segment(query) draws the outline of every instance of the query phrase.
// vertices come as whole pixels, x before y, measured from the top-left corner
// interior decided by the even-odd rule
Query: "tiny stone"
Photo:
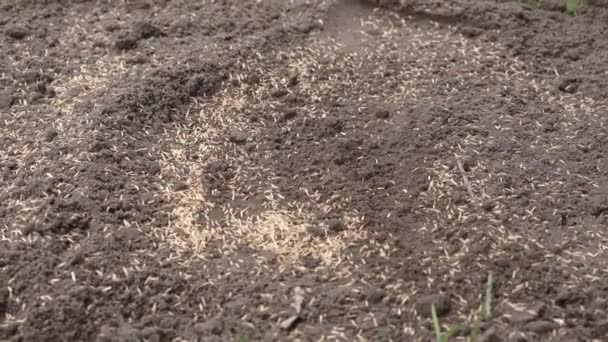
[[[234,131],[230,133],[229,137],[229,141],[236,144],[244,144],[246,141],[247,143],[248,136],[245,132],[239,131]]]
[[[298,113],[297,112],[295,109],[290,109],[286,111],[283,116],[283,120],[288,120],[296,117]]]
[[[53,141],[58,134],[57,130],[55,128],[51,127],[50,127],[45,130],[44,137],[45,141],[49,142]]]
[[[177,323],[177,321],[174,317],[168,316],[170,317],[166,317],[161,320],[160,325],[163,329],[174,329]]]
[[[315,237],[323,237],[325,236],[325,232],[324,231],[321,227],[315,226],[308,226],[307,229],[306,229],[309,234]]]
[[[385,119],[389,118],[390,114],[388,110],[380,110],[376,112],[375,116],[380,119]]]
[[[288,91],[284,89],[280,89],[273,91],[271,95],[276,98],[282,97],[288,94]]]
[[[147,56],[140,54],[137,55],[129,59],[128,58],[127,63],[132,64],[144,64],[149,62],[149,58]]]
[[[491,201],[486,201],[482,204],[482,208],[488,212],[493,210],[495,206],[495,203]]]
[[[30,34],[29,33],[29,32],[25,27],[16,25],[13,25],[6,28],[5,33],[8,37],[19,40],[23,39]]]
[[[160,166],[158,164],[154,163],[149,167],[148,172],[150,175],[154,175],[158,174],[161,170]]]
[[[1,93],[0,91],[0,109],[12,107],[14,99],[13,98],[10,93],[6,91],[2,91]]]
[[[558,328],[558,324],[550,321],[538,320],[526,324],[525,329],[534,332],[538,334],[542,334],[550,332]]]
[[[376,304],[382,301],[382,299],[386,296],[386,292],[384,290],[377,288],[373,288],[368,292],[367,297],[370,303],[375,304]]]
[[[606,319],[605,319],[595,323],[595,331],[597,336],[608,336],[608,320]]]
[[[328,225],[329,232],[330,231],[335,232],[340,232],[345,230],[346,228],[346,227],[342,221],[338,220],[332,220]]]
[[[461,33],[466,37],[470,38],[474,38],[482,34],[484,32],[480,29],[472,26],[466,26],[461,29]]]
[[[223,324],[219,319],[213,318],[203,323],[198,323],[194,325],[194,328],[195,332],[201,335],[206,335],[210,334],[219,335],[223,330]]]
[[[187,189],[188,187],[187,183],[183,182],[180,182],[176,184],[174,188],[175,191],[183,191]]]
[[[320,263],[318,258],[308,255],[309,256],[305,256],[302,258],[302,262],[304,266],[310,269],[314,269],[318,267]]]
[[[117,49],[120,50],[130,50],[136,47],[138,41],[139,40],[131,35],[127,35],[116,39],[116,40],[114,44]]]
[[[290,73],[287,85],[290,87],[296,86],[298,83],[298,74],[294,72],[292,73]]]

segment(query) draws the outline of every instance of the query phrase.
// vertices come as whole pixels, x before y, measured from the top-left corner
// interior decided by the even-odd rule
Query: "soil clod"
[[[298,113],[296,109],[289,109],[285,111],[282,118],[284,119],[282,120],[289,120],[295,118],[298,114]]]
[[[549,321],[543,320],[538,320],[529,323],[525,325],[525,329],[532,332],[539,334],[545,334],[550,332],[558,328],[559,326],[557,323]]]
[[[13,96],[7,91],[0,91],[0,109],[4,109],[8,108],[12,106],[14,101]]]
[[[450,309],[450,303],[448,298],[444,295],[431,295],[419,298],[416,302],[416,310],[420,316],[425,317],[431,317],[431,308],[434,304],[436,312],[438,316],[443,316],[449,313]]]
[[[44,133],[44,138],[46,142],[50,142],[54,140],[58,135],[58,133],[56,129],[52,127],[50,127],[46,129]]]
[[[10,25],[5,28],[5,34],[9,37],[17,40],[21,40],[27,37],[30,33],[30,32],[25,26],[17,25]]]
[[[244,144],[248,141],[249,137],[249,136],[246,132],[238,130],[233,130],[235,131],[230,132],[228,138],[230,142],[237,144]]]
[[[381,110],[377,110],[375,114],[376,118],[381,119],[388,119],[390,116],[390,112],[387,110],[383,109]]]

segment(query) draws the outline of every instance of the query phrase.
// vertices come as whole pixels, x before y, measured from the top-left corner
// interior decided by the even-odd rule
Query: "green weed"
[[[576,15],[577,10],[583,6],[583,0],[564,0],[565,9],[565,13],[572,16]],[[541,4],[543,0],[519,0],[523,8],[530,9],[534,9],[538,8]]]
[[[539,7],[541,3],[541,1],[539,0],[521,0],[521,6],[527,9],[535,9]]]
[[[433,327],[435,337],[437,342],[448,342],[450,338],[457,335],[460,331],[460,327],[457,325],[453,325],[449,327],[446,331],[443,331],[437,315],[435,305],[431,303],[431,311]]]
[[[493,276],[491,272],[488,275],[483,301],[474,315],[471,329],[467,341],[470,342],[476,342],[481,331],[480,324],[490,317],[493,293]],[[431,303],[431,311],[433,330],[435,336],[436,342],[449,342],[450,338],[456,336],[461,330],[460,325],[451,325],[447,330],[443,331],[436,310],[435,305]]]
[[[583,2],[583,0],[565,0],[566,14],[573,16],[576,15],[577,10],[582,6]]]

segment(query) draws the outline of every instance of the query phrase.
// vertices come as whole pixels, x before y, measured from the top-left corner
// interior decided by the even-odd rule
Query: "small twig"
[[[460,170],[463,180],[465,186],[469,195],[474,202],[477,200],[477,199],[472,189],[469,181],[466,175],[466,174],[462,161],[459,159],[456,160],[459,171]]]
[[[489,272],[487,281],[486,286],[485,300],[484,307],[484,311],[485,319],[489,319],[489,318],[491,314],[491,309],[493,293],[493,283],[494,281],[492,272]]]

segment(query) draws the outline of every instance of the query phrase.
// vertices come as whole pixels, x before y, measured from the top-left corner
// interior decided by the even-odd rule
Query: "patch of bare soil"
[[[600,341],[608,336],[605,244],[608,207],[605,96],[605,5],[590,1],[572,18],[550,0],[531,12],[514,1],[423,0],[396,1],[131,1],[6,1],[0,12],[0,341],[284,341],[335,340],[388,341],[431,340],[431,303],[444,323],[463,326],[456,339],[465,340],[479,326],[481,341]],[[486,318],[475,318],[482,302]],[[485,286],[490,274],[494,286]]]

